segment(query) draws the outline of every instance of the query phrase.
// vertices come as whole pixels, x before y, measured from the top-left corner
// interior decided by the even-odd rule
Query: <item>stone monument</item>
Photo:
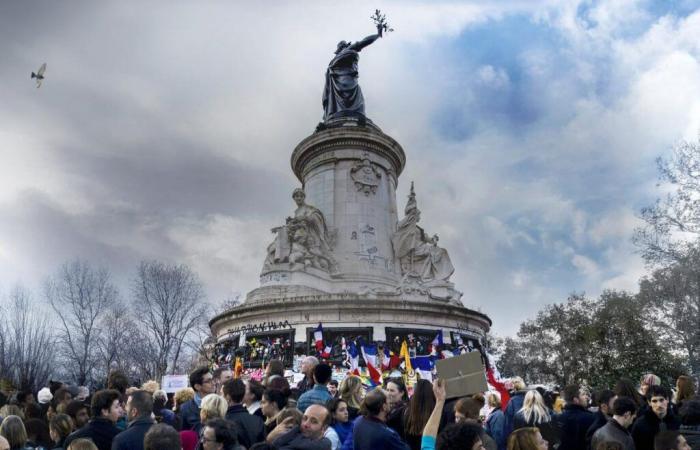
[[[386,23],[376,24],[379,32],[354,44],[341,41],[327,70],[323,96],[324,119],[312,134],[301,141],[292,152],[290,166],[302,185],[291,193],[297,209],[282,224],[274,227],[260,276],[260,286],[248,293],[243,303],[213,318],[210,326],[219,343],[234,348],[248,348],[267,342],[255,352],[259,358],[266,356],[271,343],[277,346],[268,356],[288,357],[293,347],[303,344],[307,350],[313,343],[313,330],[322,324],[323,332],[339,345],[354,336],[392,346],[409,336],[433,336],[441,329],[447,345],[470,339],[477,346],[492,324],[488,316],[463,306],[462,295],[450,280],[454,269],[447,250],[439,246],[439,236],[429,234],[418,224],[421,218],[413,182],[402,219],[397,216],[396,187],[407,160],[403,147],[365,116],[365,104],[357,79],[358,52],[381,37]]]

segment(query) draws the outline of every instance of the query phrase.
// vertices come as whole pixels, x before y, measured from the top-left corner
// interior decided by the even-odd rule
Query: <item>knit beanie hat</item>
[[[660,377],[657,376],[653,374],[647,374],[642,377],[642,383],[640,384],[645,384],[649,386],[657,386],[661,384],[661,382]]]
[[[39,403],[44,404],[48,403],[52,400],[53,396],[50,391],[49,387],[44,387],[39,391],[37,395],[37,399]]]

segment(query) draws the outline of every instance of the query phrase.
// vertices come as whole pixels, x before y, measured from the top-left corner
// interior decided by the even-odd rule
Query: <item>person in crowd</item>
[[[65,414],[69,415],[73,422],[74,430],[81,428],[89,421],[90,417],[89,413],[88,406],[77,400],[72,400],[68,405],[65,410]]]
[[[336,398],[331,400],[326,404],[331,416],[331,428],[334,430],[338,440],[339,445],[345,442],[348,436],[352,434],[353,423],[349,421],[349,416],[346,403],[342,399]],[[329,440],[333,441],[329,436]]]
[[[82,438],[91,439],[95,444],[99,450],[110,450],[114,438],[120,431],[115,424],[123,414],[123,410],[120,401],[120,395],[118,391],[111,389],[97,391],[93,396],[91,404],[92,419],[83,427],[69,435],[65,442],[65,446],[70,446],[71,442]]]
[[[524,427],[515,430],[509,437],[507,450],[547,450],[549,447],[549,443],[542,436],[539,429],[535,427]]]
[[[533,427],[537,428],[542,436],[549,444],[550,448],[555,448],[560,442],[560,431],[557,425],[553,422],[551,414],[544,403],[544,399],[538,390],[529,390],[524,398],[523,406],[516,414],[514,420],[514,429],[529,427]]]
[[[692,449],[693,450],[700,450],[700,398],[694,398],[689,400],[684,401],[682,406],[679,412],[680,416],[681,425],[679,429]]]
[[[514,428],[514,421],[515,415],[522,407],[525,395],[527,392],[524,380],[520,377],[512,377],[511,382],[513,391],[504,412],[504,433],[507,437],[511,433]]]
[[[35,399],[34,395],[31,391],[27,390],[17,391],[16,399],[16,403],[19,407],[23,409],[28,404],[35,404]]]
[[[77,396],[76,394],[75,399],[79,401],[84,402],[88,399],[90,392],[87,386],[79,386]]]
[[[127,400],[127,391],[130,386],[129,380],[126,374],[119,370],[114,370],[109,373],[107,384],[108,389],[116,390],[120,395],[120,403],[123,405]],[[128,425],[126,415],[122,409],[122,413],[123,413],[116,423],[115,426],[122,431],[126,429]]]
[[[214,392],[218,394],[223,396],[223,386],[225,383],[233,378],[233,373],[230,367],[219,367],[213,371],[212,375],[214,382]]]
[[[651,384],[647,390],[646,397],[649,408],[645,409],[639,416],[632,427],[632,437],[635,444],[636,450],[653,450],[653,438],[659,431],[672,430],[679,430],[680,424],[678,419],[669,408],[670,396],[669,391],[662,386]]]
[[[637,406],[631,398],[622,396],[615,399],[613,403],[612,414],[612,418],[602,427],[595,432],[591,439],[591,449],[597,449],[603,444],[613,442],[621,443],[623,450],[635,450],[634,442],[629,430],[635,419],[637,411]]]
[[[330,423],[330,414],[328,410],[325,406],[317,404],[312,404],[304,411],[302,419],[301,426],[295,426],[277,437],[276,430],[273,430],[273,438],[272,442],[279,450],[299,450],[303,449],[316,450],[330,450],[331,442],[323,436]],[[290,417],[278,426],[282,427],[289,426],[292,422]]]
[[[272,378],[269,382],[266,387],[270,389],[275,389],[281,391],[285,396],[289,403],[290,399],[291,393],[290,385],[287,379],[283,377],[279,377],[275,378]]]
[[[626,378],[621,378],[616,384],[613,391],[617,397],[625,397],[629,398],[634,402],[637,407],[637,413],[646,408],[646,401],[639,393],[636,389],[633,382]]]
[[[246,392],[242,402],[250,414],[255,415],[263,419],[263,415],[260,406],[262,395],[265,389],[263,385],[259,381],[253,380],[249,380],[246,384]]]
[[[276,420],[281,410],[284,409],[287,403],[287,397],[280,390],[268,388],[264,391],[261,402],[261,410],[265,418],[265,435],[269,434],[277,425]]]
[[[332,376],[332,370],[330,366],[326,364],[317,364],[313,370],[313,378],[314,382],[313,387],[302,394],[297,401],[297,406],[300,411],[305,411],[312,404],[316,404],[325,405],[331,398],[327,385]]]
[[[192,430],[180,430],[180,436],[183,443],[183,449],[185,446],[185,442],[189,443],[193,442],[195,443],[200,442],[203,437],[203,425],[206,421],[216,419],[224,419],[228,406],[225,398],[213,393],[211,394],[207,394],[201,401],[199,411],[199,420]]]
[[[48,425],[44,420],[37,418],[32,418],[24,421],[25,428],[27,435],[27,442],[26,446],[30,448],[43,449],[50,448],[52,443]]]
[[[482,432],[480,436],[483,445],[486,450],[497,450],[497,444],[483,429],[480,419],[480,412],[483,407],[482,403],[479,400],[478,396],[460,398],[455,404],[454,409],[456,423],[471,423],[482,427]]]
[[[362,402],[360,410],[361,417],[355,422],[352,434],[348,437],[344,443],[343,448],[349,443],[351,448],[355,450],[371,450],[375,449],[390,450],[406,450],[410,448],[393,429],[389,428],[386,423],[390,409],[388,399],[381,388],[375,388],[366,395]]]
[[[173,407],[172,409],[176,416],[176,424],[175,429],[179,431],[182,429],[182,420],[181,407],[186,403],[194,399],[195,391],[190,387],[180,389],[174,394],[173,399]]]
[[[200,415],[200,409],[203,397],[211,394],[215,392],[215,387],[212,376],[207,367],[200,367],[189,374],[189,381],[195,392],[193,399],[184,403],[180,408],[181,426],[181,430],[195,430],[198,434],[201,428]]]
[[[403,417],[403,433],[402,437],[412,450],[419,450],[421,440],[422,432],[436,403],[432,385],[429,381],[421,379],[415,384],[413,395],[410,399]]]
[[[49,429],[50,437],[54,444],[51,448],[54,450],[65,450],[65,443],[66,439],[73,430],[73,422],[70,416],[66,414],[58,414],[52,418],[49,424]]]
[[[151,417],[153,410],[153,400],[151,395],[148,391],[142,390],[138,390],[129,396],[126,405],[126,411],[128,423],[127,429],[115,437],[112,444],[112,450],[143,450],[145,435],[155,423]]]
[[[203,427],[203,433],[201,441],[203,450],[234,450],[240,448],[238,445],[236,430],[233,424],[223,419],[222,418],[208,420]]]
[[[559,450],[586,450],[586,434],[595,419],[594,414],[588,411],[590,395],[585,387],[578,385],[569,385],[564,388],[563,393],[565,404],[563,411],[557,418],[559,427],[561,431],[561,437]]]
[[[646,397],[647,392],[651,386],[659,386],[661,383],[661,379],[656,375],[650,373],[642,376],[639,387],[639,392],[642,397]]]
[[[43,387],[37,394],[37,399],[42,412],[42,416],[46,417],[45,416],[51,401],[53,399],[53,395],[48,387]]]
[[[605,389],[594,392],[593,400],[598,409],[594,414],[595,418],[586,433],[586,439],[587,445],[590,449],[590,445],[592,437],[596,431],[606,425],[612,416],[613,412],[613,404],[616,397],[613,391]]]
[[[263,385],[266,387],[270,387],[270,382],[276,378],[284,378],[284,374],[285,370],[283,361],[276,359],[272,359],[267,365],[265,369],[265,374],[263,380]]]
[[[691,449],[683,435],[681,435],[679,431],[661,431],[654,437],[654,450],[691,450]]]
[[[24,419],[24,413],[21,408],[17,405],[13,404],[6,404],[0,408],[0,417],[8,417],[12,415],[20,417],[22,419]]]
[[[153,380],[149,380],[145,382],[141,386],[140,390],[142,390],[147,392],[152,396],[156,391],[160,389],[160,385],[157,381]]]
[[[99,450],[97,446],[94,442],[89,439],[81,438],[74,441],[68,446],[68,450]]]
[[[505,425],[505,417],[502,409],[499,395],[493,392],[486,394],[486,400],[490,410],[487,416],[484,426],[486,432],[496,443],[498,450],[506,450],[507,440],[507,436],[504,429]]]
[[[1,435],[0,436],[0,450],[10,450],[10,445],[7,439]]]
[[[674,412],[678,412],[682,406],[684,401],[691,399],[695,396],[695,387],[694,383],[693,378],[685,375],[678,376],[676,383],[676,390],[675,394],[673,398]]]
[[[52,403],[55,412],[60,413],[65,413],[65,409],[72,399],[72,395],[67,387],[63,387],[57,390],[53,396]]]
[[[166,392],[162,390],[156,390],[153,394],[153,412],[157,423],[165,423],[173,427],[176,427],[177,421],[175,413],[167,407],[168,398]]]
[[[301,367],[301,371],[305,376],[303,380],[298,383],[297,388],[298,396],[300,396],[312,388],[314,384],[313,375],[315,367],[319,364],[319,360],[313,356],[307,356],[302,360]]]
[[[435,398],[435,405],[427,422],[422,432],[421,445],[421,450],[434,450],[435,448],[437,435],[443,414],[443,410],[445,406],[446,399],[445,382],[440,379],[435,379],[432,384],[433,393]]]
[[[328,384],[328,386],[327,386],[332,398],[337,398],[338,396],[338,388],[339,384],[337,380],[333,379],[331,379]]]
[[[399,435],[403,435],[403,417],[408,401],[408,396],[405,384],[402,378],[397,377],[387,379],[385,385],[385,389],[391,409],[387,419],[387,426],[395,430]]]
[[[25,421],[31,419],[42,419],[43,417],[42,411],[40,406],[36,403],[26,403],[23,409],[24,417]]]
[[[350,375],[343,380],[340,386],[339,397],[345,401],[347,405],[349,414],[349,420],[353,421],[357,418],[363,399],[362,395],[363,391],[362,381],[360,377],[355,375]]]
[[[21,418],[15,415],[10,415],[5,417],[0,425],[0,435],[8,441],[10,450],[23,450],[27,449],[26,445],[27,445],[28,438],[24,424]]]
[[[160,423],[152,426],[145,435],[143,444],[144,450],[181,450],[182,446],[178,432],[170,425],[164,423]]]
[[[225,415],[226,420],[233,422],[237,425],[238,436],[237,440],[243,446],[248,448],[254,444],[265,440],[265,428],[263,420],[258,416],[249,413],[242,403],[245,397],[247,389],[246,384],[240,379],[232,379],[223,384],[224,397],[229,405]]]

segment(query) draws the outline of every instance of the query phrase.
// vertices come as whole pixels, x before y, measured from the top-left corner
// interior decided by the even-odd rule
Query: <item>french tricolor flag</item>
[[[351,372],[357,369],[359,365],[359,353],[355,344],[354,341],[350,341],[347,345],[347,353],[350,365],[349,370]]]
[[[362,354],[368,369],[371,378],[373,382],[377,383],[381,383],[381,374],[377,367],[377,347],[375,343],[370,345],[362,345],[361,348]]]
[[[315,347],[316,349],[319,353],[323,351],[324,349],[322,324],[320,322],[318,328],[314,331],[314,335]]]

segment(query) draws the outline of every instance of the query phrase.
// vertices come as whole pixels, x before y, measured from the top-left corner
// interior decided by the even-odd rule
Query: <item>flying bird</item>
[[[44,73],[46,69],[46,63],[43,63],[37,72],[37,73],[32,72],[31,75],[31,79],[36,78],[37,87],[38,89],[41,85],[42,81],[44,78]]]

